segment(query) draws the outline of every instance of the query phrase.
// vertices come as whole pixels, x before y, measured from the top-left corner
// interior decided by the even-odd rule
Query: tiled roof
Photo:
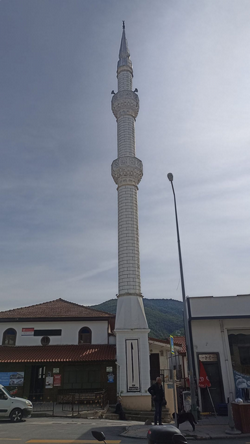
[[[181,349],[179,351],[180,354],[186,354],[186,341],[185,336],[174,336],[174,344],[181,346]]]
[[[50,319],[85,318],[106,319],[115,317],[113,314],[107,313],[100,311],[74,303],[59,298],[55,300],[47,302],[26,307],[18,308],[6,311],[0,312],[0,321],[6,320],[8,319],[18,321],[18,320],[29,319],[34,320],[46,318],[46,320]]]
[[[20,346],[15,347],[7,346],[0,346],[0,363],[21,362],[78,362],[115,360],[116,356],[116,350],[114,345],[96,344],[98,345],[83,344],[85,345],[59,345],[37,346]]]
[[[185,337],[183,336],[174,336],[174,345],[181,347],[181,348],[176,351],[181,354],[186,354],[186,344]],[[149,341],[152,341],[161,343],[166,344],[170,344],[170,342],[169,338],[163,339],[161,339],[149,337]]]
[[[160,339],[151,337],[147,338],[150,340],[148,341],[160,342],[158,343],[168,344],[170,343],[169,339]]]

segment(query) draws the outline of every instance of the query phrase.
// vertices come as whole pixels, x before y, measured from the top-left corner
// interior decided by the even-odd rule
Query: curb
[[[239,439],[249,438],[250,437],[250,433],[243,434],[243,433],[239,435],[221,434],[213,435],[214,436],[206,435],[196,435],[186,434],[182,432],[182,433],[188,441],[209,440],[228,440]],[[139,436],[135,434],[129,434],[129,430],[130,426],[128,426],[125,431],[118,435],[128,438],[135,439],[142,439],[147,440],[147,436],[145,432],[145,436]]]

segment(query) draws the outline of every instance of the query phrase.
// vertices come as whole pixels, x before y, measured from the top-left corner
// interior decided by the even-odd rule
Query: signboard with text
[[[213,353],[209,353],[211,354],[199,354],[199,360],[203,362],[214,362],[218,360],[217,354]]]
[[[21,335],[24,336],[34,336],[34,328],[22,328],[22,332]]]
[[[58,387],[61,386],[61,374],[54,374],[53,377],[53,383],[54,387]]]

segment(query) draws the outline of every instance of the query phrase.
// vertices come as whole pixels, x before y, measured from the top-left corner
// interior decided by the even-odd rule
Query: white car
[[[12,422],[16,422],[20,421],[24,418],[30,417],[33,410],[33,406],[30,401],[23,398],[19,398],[17,397],[11,396],[7,389],[2,385],[0,383],[0,417],[5,417],[3,418],[9,417]]]

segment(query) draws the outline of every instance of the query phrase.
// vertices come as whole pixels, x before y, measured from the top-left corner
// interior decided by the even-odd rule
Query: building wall
[[[170,353],[170,345],[168,344],[162,344],[162,345],[158,343],[150,341],[149,343],[150,355],[151,353],[155,353],[159,354],[160,368],[160,370],[169,369],[170,367],[170,363],[169,359]]]
[[[190,304],[192,317],[219,317],[220,315],[224,317],[235,316],[245,316],[246,314],[250,315],[250,295],[239,295],[237,296],[211,297],[194,297],[188,298]]]
[[[241,331],[245,329],[250,330],[250,318],[239,318],[237,319],[212,319],[192,320],[191,325],[192,331],[196,374],[198,378],[199,376],[198,361],[197,354],[202,353],[206,354],[213,353],[218,353],[220,358],[220,362],[225,400],[229,397],[234,400],[235,396],[235,388],[232,365],[229,346],[228,335],[231,331]]]
[[[83,327],[87,327],[91,329],[92,333],[92,344],[108,344],[108,321],[83,321],[47,322],[6,322],[0,323],[0,344],[2,344],[3,332],[9,328],[13,328],[17,331],[16,346],[28,346],[41,345],[41,336],[22,336],[22,328],[47,329],[62,329],[62,336],[50,336],[50,345],[57,345],[78,344],[78,336],[79,330]]]

